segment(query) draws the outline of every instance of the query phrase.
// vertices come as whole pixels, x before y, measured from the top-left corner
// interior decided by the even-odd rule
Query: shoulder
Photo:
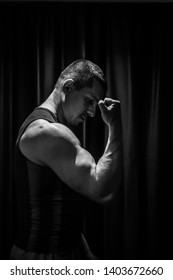
[[[78,139],[72,131],[66,126],[62,124],[58,123],[51,123],[45,120],[41,119],[40,119],[33,122],[28,126],[26,130],[23,134],[21,138],[21,141],[31,140],[38,139],[42,140],[50,138],[50,139],[59,138],[61,139],[62,138],[72,141],[77,144],[79,144],[79,140]]]
[[[37,163],[41,163],[42,160],[43,162],[45,157],[49,154],[53,155],[55,149],[60,152],[69,149],[69,147],[75,149],[75,147],[81,145],[78,139],[70,129],[66,126],[62,124],[58,123],[51,123],[43,119],[39,119],[31,123],[26,130],[22,136],[20,142],[20,148],[22,153],[29,159]]]

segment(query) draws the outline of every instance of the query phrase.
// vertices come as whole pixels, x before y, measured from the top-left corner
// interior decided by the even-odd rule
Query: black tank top
[[[44,167],[34,163],[26,158],[21,152],[19,148],[19,142],[22,135],[30,123],[38,119],[44,119],[50,122],[58,122],[58,121],[53,113],[47,109],[37,107],[29,116],[22,125],[19,131],[16,143],[14,159],[14,174],[17,211],[15,244],[21,248],[29,251],[50,253],[55,253],[61,250],[67,250],[75,247],[79,241],[83,225],[84,205],[85,199],[79,194],[66,185],[49,167]]]

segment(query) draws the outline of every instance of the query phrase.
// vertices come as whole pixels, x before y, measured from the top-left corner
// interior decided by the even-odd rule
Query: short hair
[[[73,62],[64,69],[61,73],[55,85],[55,88],[57,88],[61,85],[64,80],[70,78],[74,80],[74,86],[76,90],[79,90],[84,87],[92,87],[93,83],[93,79],[96,79],[100,84],[105,91],[106,93],[107,89],[107,83],[103,72],[99,66],[92,62],[88,60],[84,59],[80,59]]]

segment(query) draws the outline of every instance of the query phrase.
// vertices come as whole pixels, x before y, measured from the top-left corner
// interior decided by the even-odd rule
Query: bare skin
[[[69,187],[88,198],[100,203],[105,203],[111,201],[120,185],[121,173],[121,130],[120,107],[120,102],[109,98],[102,99],[104,92],[99,83],[95,79],[92,88],[85,87],[77,92],[74,88],[72,80],[67,80],[61,90],[54,90],[48,98],[40,107],[48,108],[57,116],[60,123],[49,123],[48,121],[40,119],[33,122],[29,125],[20,140],[20,148],[22,153],[30,160],[37,164],[50,167]],[[71,125],[77,125],[89,116],[94,117],[97,104],[99,106],[103,120],[108,127],[108,140],[103,154],[97,164],[89,151],[82,148],[79,141],[70,128]]]

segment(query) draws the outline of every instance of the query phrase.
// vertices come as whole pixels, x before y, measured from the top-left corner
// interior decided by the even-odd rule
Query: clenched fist
[[[104,122],[108,125],[112,125],[112,124],[115,120],[120,118],[120,101],[109,98],[105,98],[104,100],[100,100],[98,104],[101,111],[102,118]]]

